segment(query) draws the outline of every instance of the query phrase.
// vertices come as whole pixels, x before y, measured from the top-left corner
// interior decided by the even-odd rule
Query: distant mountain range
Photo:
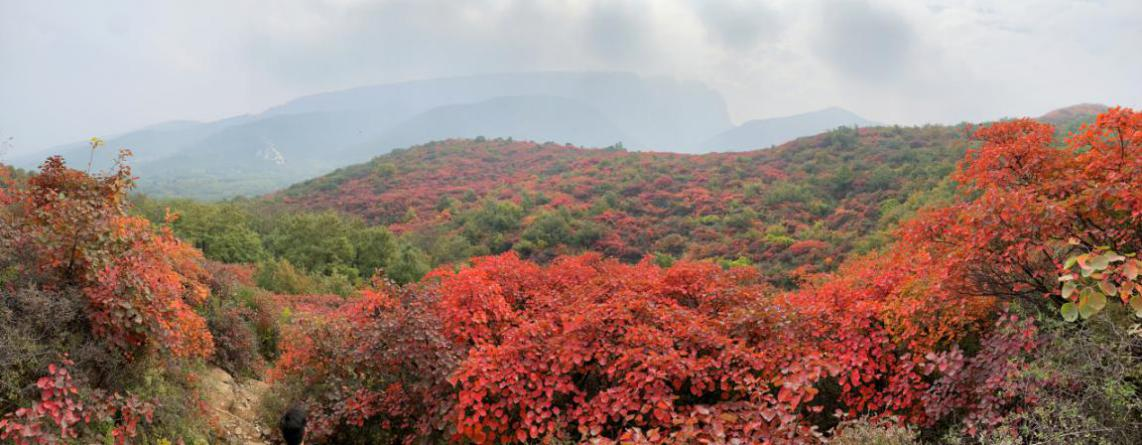
[[[872,126],[877,124],[847,110],[835,107],[786,117],[751,120],[717,135],[701,144],[702,152],[740,151],[771,147],[797,138],[816,134],[843,126]]]
[[[765,147],[840,126],[870,122],[844,110],[834,109],[783,118],[754,121],[734,127],[719,93],[699,83],[640,77],[629,73],[572,72],[543,72],[448,78],[372,86],[301,97],[256,115],[246,115],[210,122],[169,122],[106,138],[107,148],[96,155],[96,169],[109,166],[118,148],[129,148],[136,154],[131,161],[142,191],[155,195],[215,198],[263,193],[404,147],[448,138],[502,137],[600,147],[620,143],[628,149],[682,152],[729,151]],[[85,141],[51,148],[41,153],[16,157],[10,163],[27,168],[36,167],[48,154],[60,154],[77,166],[86,163],[90,154]]]
[[[98,170],[109,166],[118,148],[128,148],[135,152],[131,164],[140,179],[140,191],[159,196],[182,196],[209,199],[261,194],[402,148],[433,141],[456,138],[499,137],[597,147],[620,144],[629,149],[689,153],[724,152],[764,148],[843,126],[867,126],[876,124],[839,107],[791,116],[749,121],[735,127],[731,121],[721,94],[699,83],[608,72],[540,72],[435,79],[364,87],[302,97],[255,115],[243,115],[211,122],[180,121],[163,123],[106,138],[106,148],[97,153],[95,165]],[[49,154],[61,154],[75,165],[85,165],[90,154],[85,141],[54,147],[41,153],[13,157],[8,162],[19,167],[34,168]]]
[[[732,127],[724,101],[716,91],[698,83],[659,78],[645,78],[626,73],[572,72],[543,72],[436,79],[366,87],[302,97],[256,115],[244,115],[212,122],[169,122],[106,138],[107,148],[95,161],[99,169],[108,166],[120,146],[134,150],[132,163],[144,193],[214,198],[245,194],[259,194],[400,148],[435,140],[462,137],[505,137],[595,146],[621,143],[628,148],[679,151],[691,150],[707,138]],[[11,163],[31,169],[50,154],[60,154],[75,164],[86,164],[90,152],[83,141],[12,159]]]

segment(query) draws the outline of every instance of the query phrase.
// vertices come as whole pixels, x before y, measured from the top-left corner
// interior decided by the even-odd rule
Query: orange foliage
[[[476,343],[451,379],[458,388],[457,432],[480,444],[508,440],[613,438],[625,433],[691,424],[694,438],[712,433],[705,428],[729,428],[724,435],[749,442],[811,436],[794,414],[816,391],[809,385],[827,371],[815,352],[787,344],[750,343],[725,321],[739,306],[766,305],[765,287],[756,273],[744,270],[725,271],[713,264],[683,262],[665,270],[646,262],[630,266],[592,254],[561,258],[541,269],[509,254],[475,261],[472,266],[442,277],[438,287],[443,315],[468,314],[463,303],[489,295],[465,293],[475,284],[490,280],[512,288],[510,301],[492,292],[496,317],[474,317],[472,324],[445,326],[451,338],[468,339],[471,331],[494,333]],[[465,291],[464,299],[455,299],[449,292]],[[750,317],[757,324],[771,321]],[[710,413],[726,413],[720,418]]]
[[[950,206],[924,211],[901,228],[899,241],[885,253],[851,260],[837,272],[790,296],[791,309],[814,317],[820,331],[826,333],[820,346],[840,364],[841,401],[851,414],[874,412],[904,415],[915,423],[938,421],[932,413],[947,414],[950,408],[938,405],[999,407],[1013,400],[980,403],[965,394],[976,389],[965,383],[956,390],[940,389],[946,398],[924,396],[940,373],[930,376],[932,365],[945,361],[948,353],[958,353],[957,343],[967,335],[990,333],[997,303],[1018,298],[1041,306],[1053,303],[1042,296],[1059,295],[1057,277],[1064,257],[1102,245],[1125,252],[1138,252],[1142,246],[1142,189],[1137,181],[1142,175],[1142,114],[1115,107],[1060,147],[1052,145],[1052,127],[1025,119],[998,123],[977,131],[983,145],[969,153],[953,177],[960,183],[964,198]],[[999,343],[1016,351],[1028,348],[1018,335]],[[971,415],[993,421],[993,413]]]
[[[129,356],[141,351],[163,350],[177,356],[209,357],[214,347],[204,320],[191,309],[206,300],[208,275],[203,268],[201,253],[176,239],[167,228],[156,229],[145,219],[127,214],[126,197],[132,183],[129,169],[123,165],[109,175],[95,176],[66,167],[61,158],[53,157],[44,162],[39,173],[29,178],[27,187],[12,191],[4,223],[12,229],[0,233],[29,266],[25,271],[33,280],[48,288],[77,286],[88,299],[93,333],[108,340]]]
[[[514,253],[474,259],[468,267],[436,269],[418,286],[372,292],[333,314],[347,323],[330,322],[302,338],[279,369],[286,376],[335,385],[312,396],[324,434],[332,434],[335,423],[396,425],[406,444],[445,430],[474,443],[585,441],[601,443],[810,442],[819,438],[813,427],[832,427],[837,414],[900,418],[915,425],[962,421],[970,435],[995,426],[1007,415],[1034,405],[1041,384],[1018,379],[1037,343],[1035,323],[1003,312],[1013,298],[1049,307],[1065,300],[1057,288],[1065,257],[1079,252],[1142,251],[1142,114],[1115,107],[1060,146],[1054,145],[1052,127],[1026,120],[997,123],[976,132],[983,144],[970,152],[953,175],[963,194],[949,206],[924,211],[901,227],[897,242],[884,251],[846,260],[835,274],[808,275],[801,289],[781,293],[767,286],[756,271],[685,260],[665,269],[646,261],[631,265],[596,254],[557,258],[543,266],[519,259]],[[1133,289],[1140,263],[1121,259],[1101,270],[1121,281],[1099,284],[1104,289]],[[414,424],[409,417],[414,413],[447,413],[451,426]],[[611,209],[598,214],[599,222],[636,225],[630,215]],[[386,404],[418,399],[434,402],[394,412]],[[805,256],[828,247],[805,241],[792,246]],[[611,232],[597,243],[623,249],[624,242]],[[961,345],[970,339],[981,347],[969,354]],[[656,176],[654,185],[667,188],[676,182]]]

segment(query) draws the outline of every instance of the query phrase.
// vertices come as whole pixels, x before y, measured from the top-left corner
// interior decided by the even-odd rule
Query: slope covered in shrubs
[[[539,265],[510,252],[436,270],[418,284],[401,288],[379,282],[357,299],[299,327],[275,370],[280,387],[306,400],[318,422],[313,440],[334,443],[470,441],[476,443],[808,443],[829,440],[938,441],[952,443],[1066,443],[1074,438],[1101,443],[1130,443],[1142,434],[1139,388],[1142,303],[1142,231],[1142,113],[1114,108],[1061,144],[1050,126],[1026,120],[997,123],[974,132],[981,145],[968,151],[953,173],[955,195],[905,221],[886,250],[850,257],[836,271],[808,276],[798,290],[783,290],[767,285],[755,269],[684,260],[664,268],[649,258],[632,265],[595,254],[558,257]]]
[[[756,263],[775,278],[795,271],[829,270],[851,251],[867,251],[883,244],[886,229],[921,203],[949,194],[942,182],[967,148],[966,127],[933,126],[916,128],[886,127],[853,129],[843,128],[773,149],[740,153],[696,155],[625,151],[620,147],[597,149],[506,140],[449,140],[401,150],[292,187],[274,196],[276,202],[295,209],[335,210],[391,227],[439,264],[511,250],[543,263],[560,254],[595,251],[633,263],[654,254],[664,265],[675,259],[715,259],[742,264]]]
[[[928,130],[954,141],[923,167],[878,158],[894,174],[915,173],[879,189],[865,189],[867,159],[889,147],[868,142],[882,130],[842,130],[770,152],[698,157],[585,150],[501,141],[456,142],[399,153],[431,164],[434,151],[452,148],[469,160],[431,181],[436,190],[461,197],[423,212],[414,199],[391,230],[326,210],[295,212],[300,202],[235,201],[219,205],[126,198],[133,182],[126,166],[102,174],[72,169],[53,157],[37,172],[14,180],[4,172],[0,205],[0,440],[18,443],[196,443],[212,439],[212,414],[202,410],[195,371],[212,364],[239,376],[269,376],[274,384],[262,406],[268,425],[288,406],[301,404],[311,415],[308,443],[917,443],[1134,443],[1142,434],[1142,257],[1142,113],[1114,107],[1063,140],[1052,126],[1024,119],[985,125],[963,139],[938,126]],[[765,224],[767,235],[795,238],[782,259],[764,256],[755,264],[714,253]],[[588,223],[603,226],[592,242],[524,248],[552,233],[577,237]],[[519,173],[562,156],[578,157],[569,165],[593,175]],[[668,232],[682,249],[645,256],[633,246]],[[723,226],[735,199],[772,211]],[[883,199],[877,211],[828,225],[840,210]],[[565,186],[594,181],[614,202],[586,199]],[[806,241],[835,251],[832,263],[795,246]],[[696,218],[724,239],[672,226]],[[771,213],[788,219],[792,232],[769,232]],[[760,196],[794,196],[798,199],[766,201],[744,191],[753,177]],[[483,170],[516,162],[499,180]],[[629,195],[609,188],[608,177],[624,187],[644,187]],[[784,158],[809,155],[826,160],[796,164]],[[182,222],[164,203],[191,210]],[[605,226],[619,212],[631,226]],[[964,151],[945,162],[942,153],[953,146]],[[452,183],[468,183],[472,195],[450,189]],[[428,261],[424,248],[440,266],[425,274]],[[662,171],[685,174],[687,187]],[[447,249],[432,251],[434,239],[445,240]],[[433,177],[427,168],[407,178]],[[351,178],[336,188],[369,182]]]

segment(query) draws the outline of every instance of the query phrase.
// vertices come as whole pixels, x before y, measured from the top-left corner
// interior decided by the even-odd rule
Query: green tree
[[[420,250],[415,247],[408,244],[402,244],[393,264],[386,272],[387,277],[396,282],[402,284],[415,282],[421,279],[430,269],[430,259]]]
[[[521,240],[526,241],[539,250],[545,249],[557,246],[561,244],[567,244],[572,241],[571,226],[566,215],[555,212],[546,212],[539,215],[521,234]]]
[[[274,292],[290,294],[301,294],[312,293],[317,287],[313,279],[295,268],[288,260],[281,259],[267,261],[259,265],[255,278],[256,284],[262,288]]]
[[[277,224],[266,239],[266,246],[274,256],[285,259],[305,271],[324,273],[331,272],[335,265],[352,264],[357,257],[349,225],[341,216],[332,212],[306,213],[288,216]]]
[[[351,232],[351,239],[355,252],[353,264],[362,276],[369,276],[379,269],[385,269],[391,265],[398,252],[398,248],[396,238],[387,228],[378,226],[357,229]]]

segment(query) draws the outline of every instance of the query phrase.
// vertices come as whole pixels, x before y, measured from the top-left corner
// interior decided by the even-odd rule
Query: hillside
[[[800,266],[804,271],[826,269],[852,249],[865,250],[878,246],[884,230],[919,202],[937,198],[942,181],[967,147],[961,127],[930,126],[913,128],[889,127],[841,129],[789,143],[773,150],[701,155],[626,151],[620,148],[598,149],[507,140],[449,140],[403,149],[288,188],[271,199],[280,205],[311,210],[335,209],[385,225],[413,240],[439,263],[512,249],[540,261],[557,254],[593,250],[633,262],[652,254],[664,261],[674,258],[705,258],[759,262],[771,273],[782,274]]]
[[[0,165],[0,333],[4,375],[0,382],[0,439],[19,445],[73,441],[87,442],[273,443],[266,430],[288,407],[303,405],[309,417],[308,443],[532,443],[542,433],[576,442],[622,443],[624,437],[666,438],[638,443],[765,442],[818,443],[953,443],[996,437],[1044,439],[1081,435],[1092,443],[1133,444],[1139,436],[1141,339],[1135,333],[1142,310],[1142,192],[1135,179],[1142,174],[1142,114],[1116,107],[1061,143],[1056,128],[1025,118],[978,127],[844,128],[763,151],[704,155],[642,153],[503,140],[452,140],[401,150],[263,199],[209,203],[129,197],[133,181],[128,166],[95,176],[53,160],[11,182]],[[389,225],[401,235],[334,212],[311,213],[298,208],[349,210]],[[899,425],[884,424],[861,416],[895,417]],[[521,407],[535,407],[536,416],[513,416]],[[1029,429],[1002,430],[1016,421]],[[588,414],[561,421],[560,413]]]
[[[1078,104],[1053,110],[1037,118],[1036,120],[1046,123],[1058,126],[1071,124],[1076,121],[1092,121],[1097,115],[1105,112],[1109,108],[1105,105],[1088,103]]]

